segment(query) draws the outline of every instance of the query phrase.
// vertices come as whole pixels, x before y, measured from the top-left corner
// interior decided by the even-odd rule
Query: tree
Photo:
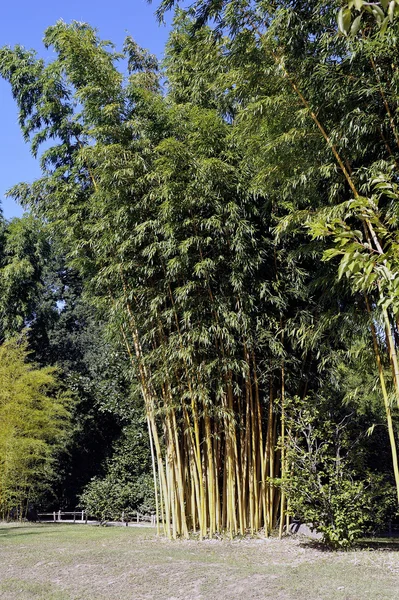
[[[275,448],[277,422],[273,409],[275,390],[279,388],[281,349],[267,329],[263,330],[263,313],[269,331],[279,331],[280,313],[273,305],[284,302],[281,296],[268,303],[268,310],[260,310],[255,301],[272,290],[275,277],[273,247],[263,243],[258,224],[260,209],[253,194],[246,194],[245,173],[237,171],[238,158],[230,153],[229,125],[213,110],[191,106],[169,106],[154,88],[154,64],[129,41],[125,50],[136,71],[125,83],[113,65],[114,55],[105,49],[89,26],[58,24],[46,32],[60,59],[47,67],[19,49],[14,52],[5,49],[2,55],[3,74],[11,80],[16,96],[24,97],[21,69],[28,61],[35,84],[27,94],[33,104],[20,103],[26,130],[38,141],[46,136],[47,123],[55,123],[54,104],[57,93],[65,118],[60,136],[69,134],[64,144],[45,152],[44,178],[31,186],[20,185],[12,192],[40,210],[54,226],[62,213],[65,238],[79,248],[78,255],[69,254],[89,282],[98,307],[105,308],[124,341],[140,383],[151,434],[165,522],[172,521],[172,535],[188,535],[189,525],[204,535],[226,528],[232,533],[274,527],[278,492],[271,483],[276,469]],[[277,373],[276,381],[263,381],[260,389],[257,359],[261,347],[275,349],[271,369]],[[81,100],[83,111],[72,121],[64,103],[68,82]],[[51,101],[39,104],[34,100],[52,85]],[[263,432],[262,404],[269,402],[268,430]],[[54,89],[54,73],[60,68],[63,78]],[[159,431],[163,432],[165,454]]]
[[[64,445],[69,423],[70,396],[63,392],[57,379],[55,370],[51,368],[39,368],[27,361],[28,354],[26,340],[11,339],[0,347],[0,475],[0,508],[2,518],[8,518],[12,509],[17,509],[21,517],[26,513],[29,503],[36,500],[46,487],[50,485],[54,474],[54,468],[57,451]]]
[[[16,218],[8,222],[1,222],[0,254],[0,339],[4,339],[15,335],[27,326],[34,326],[38,304],[43,293],[44,281],[43,275],[49,255],[49,243],[40,221],[29,215],[25,215],[21,218]]]
[[[368,472],[362,461],[366,439],[359,430],[357,440],[354,430],[358,427],[356,422],[351,423],[351,413],[347,410],[339,421],[338,415],[332,415],[330,407],[320,398],[317,408],[314,404],[295,398],[289,405],[287,420],[288,431],[287,450],[287,457],[290,464],[290,472],[286,474],[283,484],[288,494],[292,514],[304,522],[309,523],[323,535],[323,542],[333,548],[350,546],[367,531],[377,532],[395,513],[395,498],[390,487],[384,485],[380,474]]]
[[[123,426],[130,421],[131,413],[129,409],[130,379],[124,364],[126,360],[123,348],[107,336],[106,327],[100,315],[96,315],[88,300],[84,298],[81,279],[76,271],[67,267],[60,248],[53,247],[52,259],[44,275],[45,290],[37,308],[37,321],[29,336],[30,346],[36,359],[44,366],[55,366],[59,371],[62,382],[75,398],[71,411],[71,426],[69,435],[62,453],[60,453],[56,479],[51,490],[42,501],[50,508],[76,508],[80,493],[91,478],[102,473],[102,463],[112,450],[112,445],[120,434]]]

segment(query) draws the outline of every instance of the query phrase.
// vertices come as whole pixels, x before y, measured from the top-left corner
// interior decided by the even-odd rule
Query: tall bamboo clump
[[[231,36],[223,51],[227,61],[238,61],[242,66],[247,56],[250,63],[246,79],[253,95],[244,111],[249,122],[266,135],[259,134],[258,156],[253,159],[267,171],[267,191],[272,194],[271,179],[278,183],[278,197],[287,202],[288,216],[279,223],[280,232],[295,229],[300,236],[306,228],[317,242],[322,239],[331,244],[323,259],[336,261],[338,279],[345,277],[349,283],[353,305],[369,313],[370,345],[374,351],[390,443],[394,476],[399,501],[399,471],[397,455],[397,433],[393,416],[399,406],[398,327],[399,303],[399,236],[398,189],[399,151],[397,54],[398,8],[395,2],[343,2],[340,11],[335,2],[314,0],[309,2],[254,2],[251,6],[232,0],[196,0],[190,10],[190,17],[195,23],[194,31],[204,30],[208,22],[219,40],[221,31]],[[281,74],[277,91],[264,90],[259,82],[269,81],[275,73]],[[275,107],[284,108],[283,119],[273,128]],[[176,3],[166,0],[162,2],[157,12],[161,15]],[[179,86],[183,80],[178,67],[173,74]],[[187,62],[192,67],[191,56]]]
[[[225,143],[226,125],[211,111],[184,108],[171,115],[185,130],[184,144],[171,137],[158,145],[156,162],[142,210],[146,218],[134,225],[135,236],[129,235],[122,260],[116,265],[112,256],[112,271],[115,278],[112,293],[116,316],[120,318],[125,343],[139,373],[153,443],[161,520],[164,531],[174,537],[194,531],[202,537],[226,530],[232,535],[264,528],[269,533],[279,518],[279,491],[274,482],[280,475],[280,455],[276,444],[280,433],[279,401],[281,397],[279,361],[264,345],[263,351],[270,355],[270,373],[261,377],[258,360],[261,344],[256,340],[259,324],[278,330],[279,322],[269,309],[268,324],[253,315],[258,289],[256,280],[275,277],[275,266],[269,267],[260,252],[260,240],[249,199],[242,195],[237,202],[237,183],[233,168],[218,157]],[[193,147],[212,130],[212,147],[203,144],[201,155]]]
[[[43,178],[30,186],[18,185],[12,193],[39,213],[63,234],[72,263],[84,274],[94,301],[108,312],[122,337],[141,387],[151,440],[159,527],[172,537],[187,536],[191,530],[203,537],[227,530],[232,535],[264,529],[268,533],[276,524],[285,506],[275,482],[281,473],[281,454],[277,444],[281,431],[281,400],[284,390],[281,314],[285,307],[280,291],[275,287],[277,265],[271,237],[265,242],[268,214],[260,216],[262,199],[244,190],[251,188],[229,153],[229,124],[213,110],[186,105],[176,106],[165,101],[159,93],[156,60],[128,38],[124,49],[131,70],[127,82],[114,66],[118,56],[105,47],[90,27],[77,22],[69,26],[61,22],[47,30],[44,42],[55,49],[58,58],[48,66],[21,48],[1,50],[0,71],[9,81],[20,105],[23,134],[31,138],[34,153],[45,139],[56,137],[57,143],[42,156]]]

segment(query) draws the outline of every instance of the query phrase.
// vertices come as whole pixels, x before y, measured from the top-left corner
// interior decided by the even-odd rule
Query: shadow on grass
[[[325,544],[318,540],[310,539],[304,539],[300,542],[299,546],[302,548],[306,549],[310,549],[325,553],[332,553],[337,552],[337,549],[331,548]]]
[[[325,553],[333,553],[345,551],[368,550],[380,550],[395,552],[399,552],[399,537],[387,537],[383,538],[366,538],[358,540],[354,545],[347,549],[345,548],[333,548],[329,547],[318,540],[307,539],[300,542],[300,547],[307,549],[311,549]]]
[[[372,538],[362,539],[357,542],[356,547],[357,549],[384,550],[394,551],[399,552],[399,537],[386,537],[382,538]]]
[[[0,525],[0,536],[7,537],[17,536],[19,535],[23,536],[30,535],[39,535],[47,531],[48,533],[48,526],[43,523],[37,524],[30,524],[22,525],[18,524],[12,525]]]

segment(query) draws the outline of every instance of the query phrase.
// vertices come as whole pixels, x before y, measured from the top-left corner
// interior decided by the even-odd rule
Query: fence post
[[[124,511],[122,511],[121,521],[123,525],[124,522]]]
[[[56,522],[56,513],[54,510],[53,515],[53,521]]]
[[[137,523],[139,523],[139,512],[137,512]]]
[[[76,521],[76,513],[74,510],[73,517],[73,523],[77,522]]]
[[[87,524],[88,517],[87,512],[86,510],[85,517],[85,524]]]
[[[60,523],[61,519],[61,510],[59,510],[58,513],[58,520]]]
[[[84,519],[84,512],[82,509],[81,518],[82,523]]]

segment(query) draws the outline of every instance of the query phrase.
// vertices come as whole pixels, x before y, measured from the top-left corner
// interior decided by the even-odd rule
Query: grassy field
[[[0,600],[211,600],[243,599],[304,600],[397,600],[399,596],[399,545],[363,548],[348,552],[328,552],[320,550],[299,539],[248,539],[232,541],[186,541],[170,542],[164,539],[158,539],[152,529],[115,527],[107,528],[79,525],[20,525],[2,524],[0,528]]]

